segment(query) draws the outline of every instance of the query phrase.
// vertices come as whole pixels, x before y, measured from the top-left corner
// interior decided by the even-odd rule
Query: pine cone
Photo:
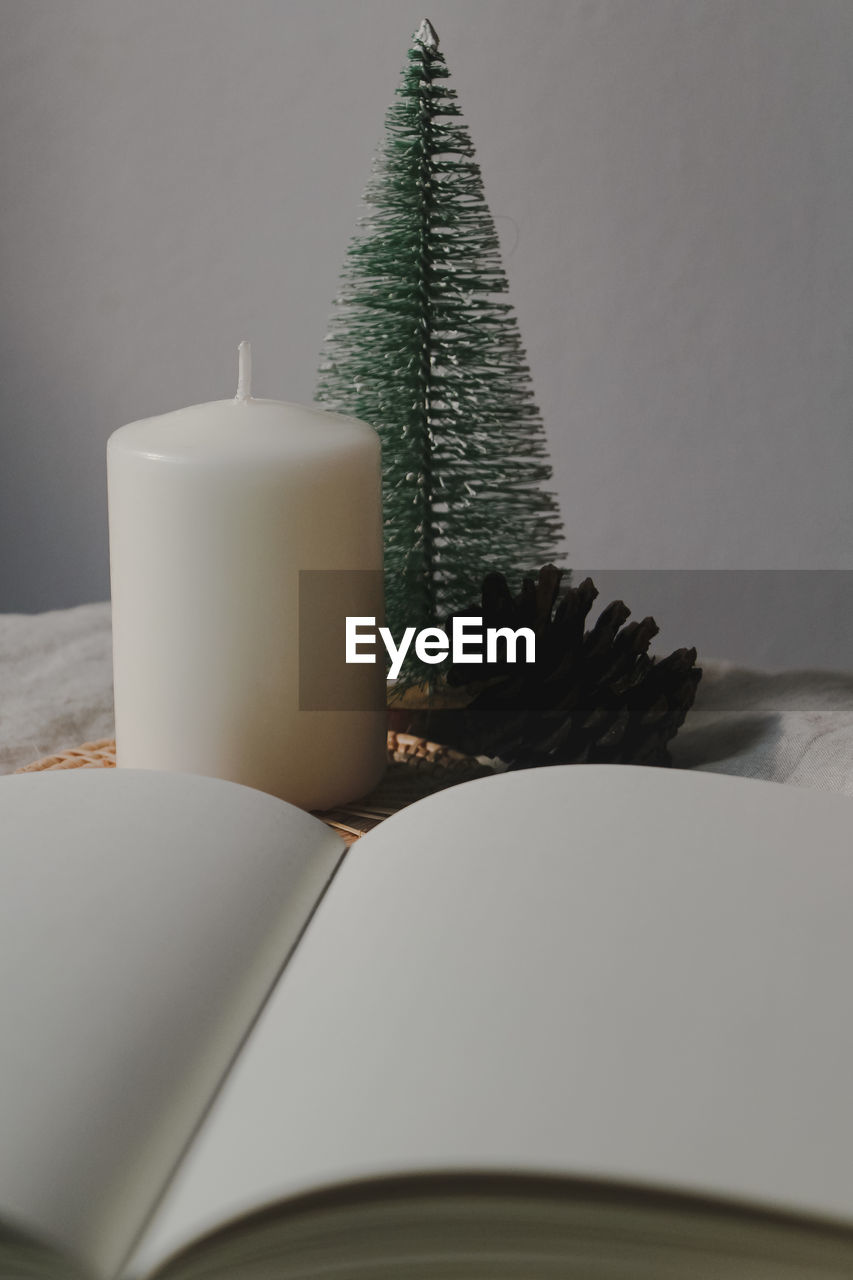
[[[692,704],[702,672],[696,665],[696,649],[681,648],[660,661],[647,652],[659,628],[652,617],[624,625],[631,612],[621,600],[606,606],[590,630],[585,630],[586,619],[598,592],[589,578],[558,596],[562,572],[550,564],[539,571],[537,583],[525,578],[520,594],[513,597],[502,574],[490,574],[483,583],[482,607],[483,627],[532,627],[536,637],[536,663],[500,661],[486,666],[450,665],[447,684],[469,688],[473,697],[465,708],[442,717],[443,742],[470,753],[498,756],[513,769],[556,763],[605,762],[663,765],[671,763],[667,744],[676,734]]]

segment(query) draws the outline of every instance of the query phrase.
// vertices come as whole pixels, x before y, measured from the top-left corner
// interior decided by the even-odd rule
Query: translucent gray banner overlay
[[[384,624],[383,579],[381,572],[365,570],[351,571],[302,570],[299,575],[299,710],[314,711],[370,711],[383,704],[385,674],[384,649],[378,644],[376,664],[346,664],[346,621],[348,617],[375,617],[377,625]]]
[[[853,570],[573,570],[570,579],[574,585],[591,576],[600,592],[587,622],[591,626],[601,609],[616,598],[625,601],[635,621],[653,615],[660,629],[649,651],[661,657],[680,647],[695,647],[705,672],[693,714],[744,712],[754,715],[794,712],[819,713],[848,704],[853,716]],[[374,616],[382,623],[382,575],[365,571],[303,571],[300,575],[300,706],[306,710],[360,710],[375,705],[376,679],[382,680],[389,664],[383,644],[375,643],[376,665],[345,663],[346,616]]]

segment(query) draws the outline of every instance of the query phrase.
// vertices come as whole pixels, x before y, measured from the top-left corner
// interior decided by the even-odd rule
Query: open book
[[[0,1277],[178,1278],[546,1278],[834,1278],[853,1275],[853,806],[849,799],[738,779],[622,766],[575,766],[510,774],[464,784],[410,806],[348,852],[321,822],[267,795],[218,780],[126,770],[34,774],[0,779]]]

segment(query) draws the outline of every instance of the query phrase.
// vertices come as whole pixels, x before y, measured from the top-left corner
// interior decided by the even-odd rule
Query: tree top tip
[[[438,48],[439,42],[438,36],[434,28],[428,19],[424,18],[414,36],[414,40],[425,48],[435,50]]]

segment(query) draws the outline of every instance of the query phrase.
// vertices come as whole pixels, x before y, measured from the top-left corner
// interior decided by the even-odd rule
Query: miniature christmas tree
[[[532,399],[529,372],[512,306],[498,298],[508,287],[480,174],[433,27],[425,19],[415,36],[396,99],[386,115],[386,135],[364,198],[369,211],[349,249],[319,378],[317,399],[329,407],[364,419],[376,427],[382,440],[387,620],[393,634],[440,623],[475,597],[485,572],[498,569],[512,579],[532,573],[545,561],[559,559],[560,516],[554,496],[541,487],[551,476],[542,421]],[[435,667],[410,667],[405,677],[435,679]]]

